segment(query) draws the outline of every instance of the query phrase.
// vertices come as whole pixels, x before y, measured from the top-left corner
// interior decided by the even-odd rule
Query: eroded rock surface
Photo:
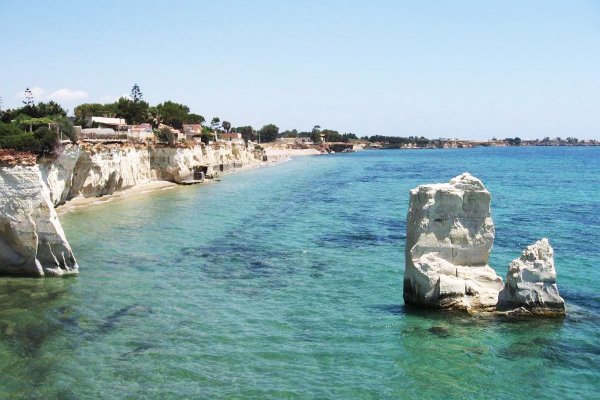
[[[40,160],[39,166],[44,180],[49,189],[52,203],[56,206],[78,197],[100,197],[154,181],[161,180],[180,183],[193,177],[193,169],[197,166],[207,166],[210,174],[222,164],[236,164],[243,165],[260,163],[253,151],[241,145],[223,144],[212,146],[197,146],[181,147],[107,144],[94,146],[88,145],[67,145],[56,158]]]
[[[513,260],[509,267],[504,288],[500,293],[498,306],[500,310],[514,309],[534,313],[555,313],[562,314],[566,311],[564,301],[559,294],[556,282],[556,271],[554,265],[554,252],[548,240],[544,238],[526,248],[518,259]]]
[[[466,173],[452,179],[449,183],[424,185],[411,190],[409,209],[407,220],[406,263],[404,282],[404,301],[409,304],[441,308],[469,310],[474,309],[492,309],[496,306],[499,292],[503,286],[502,280],[488,264],[488,260],[495,233],[490,211],[491,196],[480,180]]]
[[[0,274],[11,274],[35,276],[53,276],[77,273],[78,267],[53,207],[77,197],[99,197],[157,180],[164,180],[178,183],[191,178],[195,167],[205,166],[210,174],[224,165],[238,167],[249,164],[262,162],[253,149],[230,143],[221,143],[210,146],[199,145],[191,146],[175,146],[123,144],[87,144],[67,145],[55,158],[39,160],[38,165],[31,165],[35,158],[23,166],[13,162],[9,166],[1,167],[0,176]]]
[[[56,214],[48,189],[37,166],[31,166],[25,167],[17,166],[12,168],[6,167],[0,167],[0,273],[5,274],[40,276],[57,276],[77,273],[78,267],[72,252]]]

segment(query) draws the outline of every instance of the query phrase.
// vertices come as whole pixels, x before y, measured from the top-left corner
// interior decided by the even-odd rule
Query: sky
[[[109,102],[129,93],[133,84],[138,83],[146,101],[155,104],[168,100],[183,103],[208,120],[217,116],[235,126],[250,125],[256,128],[271,122],[284,129],[310,130],[314,125],[360,135],[381,135],[484,139],[510,137],[533,138],[574,136],[583,139],[600,139],[600,0],[576,1],[460,1],[312,1],[308,0],[240,1],[34,1],[0,0],[0,95],[3,109],[19,106],[25,87],[31,87],[38,102],[53,99],[70,110],[82,102]]]

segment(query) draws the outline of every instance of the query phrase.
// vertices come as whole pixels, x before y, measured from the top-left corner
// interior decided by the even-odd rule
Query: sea
[[[220,182],[140,194],[63,214],[59,217],[80,266],[80,275],[64,279],[0,278],[0,399],[547,399],[600,399],[600,147],[514,147],[498,148],[407,150],[377,150],[296,158],[288,162],[223,176]],[[409,190],[421,184],[444,182],[466,171],[480,178],[491,192],[496,237],[489,264],[504,278],[509,264],[528,245],[545,236],[554,248],[559,290],[567,305],[567,317],[523,319],[413,309],[403,303],[404,251]]]

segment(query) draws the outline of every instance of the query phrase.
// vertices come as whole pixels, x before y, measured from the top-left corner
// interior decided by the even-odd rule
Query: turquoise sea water
[[[515,399],[598,398],[600,391],[600,148],[483,148],[462,150],[378,151],[300,158],[277,166],[236,173],[215,184],[173,189],[95,206],[60,217],[80,265],[80,276],[68,279],[0,279],[0,399],[196,399],[205,398],[274,399],[336,399],[489,398]],[[444,182],[466,170],[481,178],[493,194],[492,209],[497,235],[490,263],[502,276],[523,247],[542,237],[548,237],[555,249],[559,288],[569,307],[565,320],[514,320],[405,309],[402,298],[405,228],[409,189],[423,183]]]

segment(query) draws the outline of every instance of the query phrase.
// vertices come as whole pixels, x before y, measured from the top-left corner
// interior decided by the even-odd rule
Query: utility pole
[[[3,101],[2,97],[0,95],[0,118],[2,114],[2,109]]]

